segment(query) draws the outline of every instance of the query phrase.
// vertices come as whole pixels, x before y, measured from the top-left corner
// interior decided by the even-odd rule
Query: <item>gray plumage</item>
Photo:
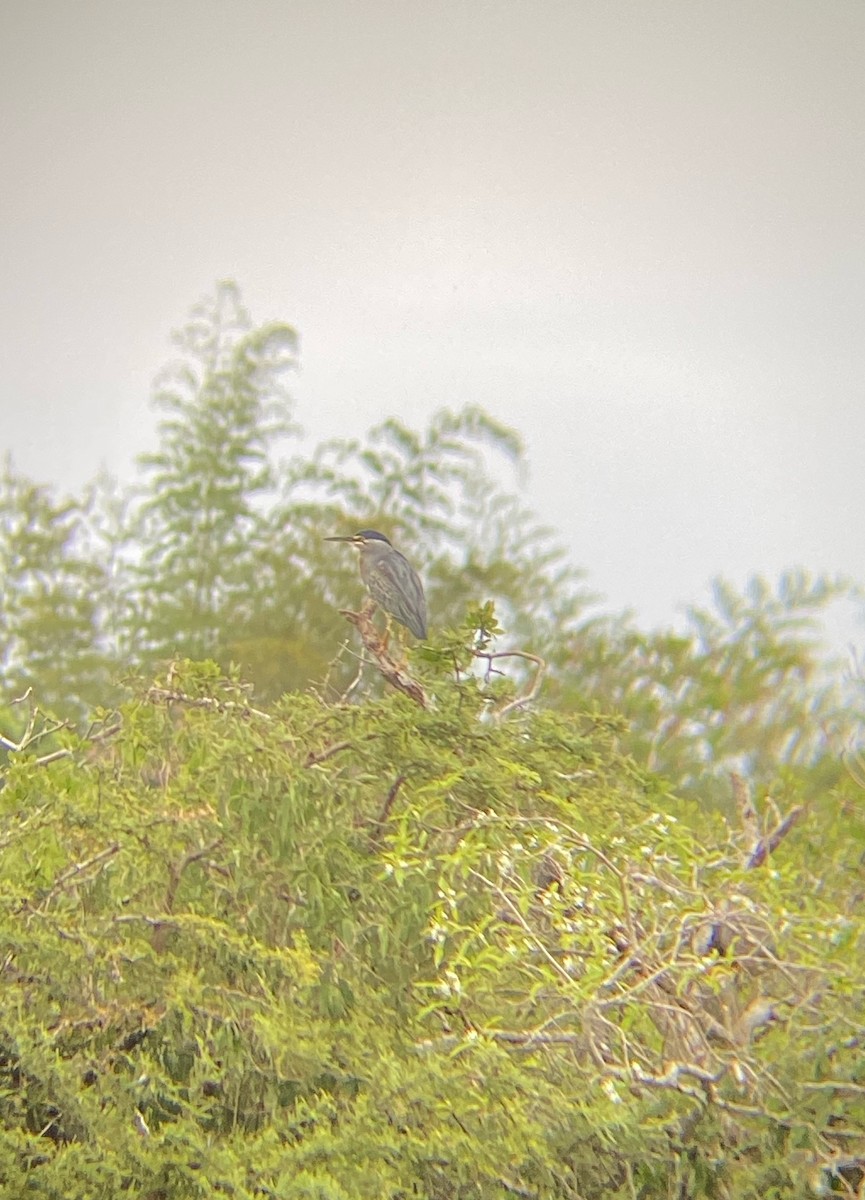
[[[361,577],[372,599],[385,611],[406,627],[418,638],[425,638],[427,633],[427,610],[424,592],[419,576],[403,554],[397,551],[383,534],[373,530],[364,530],[352,536],[335,536],[324,539],[352,543],[360,552],[359,564]]]

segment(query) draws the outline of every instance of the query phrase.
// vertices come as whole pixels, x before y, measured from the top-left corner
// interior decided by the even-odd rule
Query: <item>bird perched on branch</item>
[[[384,611],[410,630],[417,638],[425,638],[427,633],[427,606],[422,584],[418,575],[406,558],[392,546],[388,538],[379,532],[367,529],[351,536],[331,536],[324,540],[350,543],[358,548],[360,575],[371,597]]]

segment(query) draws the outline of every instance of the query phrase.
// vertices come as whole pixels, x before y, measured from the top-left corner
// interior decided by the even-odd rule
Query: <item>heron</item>
[[[378,531],[367,529],[350,536],[329,536],[325,540],[353,544],[359,551],[359,567],[362,580],[372,599],[387,613],[408,629],[419,639],[427,636],[427,606],[422,584],[417,573],[403,554],[393,547],[389,539]]]

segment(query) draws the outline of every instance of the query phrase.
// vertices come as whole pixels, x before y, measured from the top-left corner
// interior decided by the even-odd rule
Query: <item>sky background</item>
[[[235,278],[255,321],[287,320],[302,336],[297,415],[312,442],[335,435],[360,436],[389,414],[421,426],[439,407],[481,404],[524,435],[531,466],[525,496],[614,609],[633,607],[645,623],[667,623],[720,572],[740,586],[754,571],[773,576],[789,565],[865,578],[865,6],[860,0],[762,2],[517,0],[345,0],[108,0],[2,0],[0,7],[0,441],[20,471],[75,492],[102,467],[131,479],[135,455],[153,445],[152,379],[173,354],[169,335],[219,278]]]

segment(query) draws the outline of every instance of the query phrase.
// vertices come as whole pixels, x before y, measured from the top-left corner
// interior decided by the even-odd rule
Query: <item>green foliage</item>
[[[737,771],[760,783],[770,784],[782,763],[805,770],[827,754],[836,760],[838,750],[856,731],[859,723],[835,669],[823,657],[818,618],[829,603],[854,591],[848,580],[811,579],[803,570],[783,573],[775,590],[761,577],[754,577],[742,596],[723,580],[714,581],[712,608],[689,607],[683,632],[638,630],[629,619],[604,619],[583,626],[573,640],[559,670],[560,702],[566,705],[598,703],[625,715],[631,724],[630,746],[641,761],[705,800],[727,796],[729,771]]]
[[[3,681],[2,695],[6,703],[36,686],[43,703],[75,711],[107,699],[107,657],[101,646],[98,598],[102,582],[102,568],[83,553],[81,543],[82,506],[71,500],[58,500],[47,487],[39,486],[17,474],[7,458],[0,476],[0,578],[3,587],[0,608],[0,665]]]
[[[865,1150],[862,878],[863,792],[850,776],[827,793],[760,868],[750,867],[749,833],[682,805],[619,749],[623,721],[597,713],[512,712],[510,719],[490,718],[514,687],[501,674],[479,676],[420,650],[413,662],[435,702],[423,711],[396,693],[362,705],[327,705],[309,695],[289,694],[268,711],[253,707],[248,691],[212,665],[179,664],[81,737],[64,730],[50,756],[38,745],[13,756],[0,793],[2,984],[0,998],[0,1196],[283,1197],[642,1197],[795,1196]],[[483,643],[494,630],[494,613],[477,610],[466,626]]]
[[[62,501],[6,466],[0,484],[0,569],[3,578],[0,817],[0,1196],[372,1198],[749,1198],[861,1193],[865,1156],[863,865],[865,854],[865,778],[860,711],[823,662],[816,620],[851,584],[787,572],[775,588],[756,577],[742,595],[719,580],[710,607],[689,609],[683,631],[641,632],[628,617],[586,617],[589,594],[552,534],[495,478],[525,470],[520,437],[477,408],[438,412],[423,431],[389,419],[360,440],[334,441],[280,466],[275,456],[294,430],[283,376],[296,365],[297,337],[287,324],[253,325],[233,284],[221,283],[178,336],[181,359],[160,381],[158,443],[132,493],[103,478],[79,501]],[[322,537],[369,526],[384,530],[421,570],[431,606],[431,637],[410,652],[424,710],[358,666],[359,646],[337,610],[362,604],[354,557]],[[116,710],[117,677],[178,653],[215,660],[173,664]]]
[[[254,330],[234,284],[221,283],[213,300],[198,305],[177,340],[184,357],[160,380],[155,403],[166,414],[159,423],[159,449],[139,459],[151,482],[139,514],[141,555],[137,594],[143,646],[157,657],[177,652],[202,657],[222,652],[228,632],[249,607],[249,583],[255,574],[255,553],[264,529],[258,502],[276,486],[272,453],[278,441],[294,431],[282,375],[296,365],[297,336],[287,324],[270,324]]]

